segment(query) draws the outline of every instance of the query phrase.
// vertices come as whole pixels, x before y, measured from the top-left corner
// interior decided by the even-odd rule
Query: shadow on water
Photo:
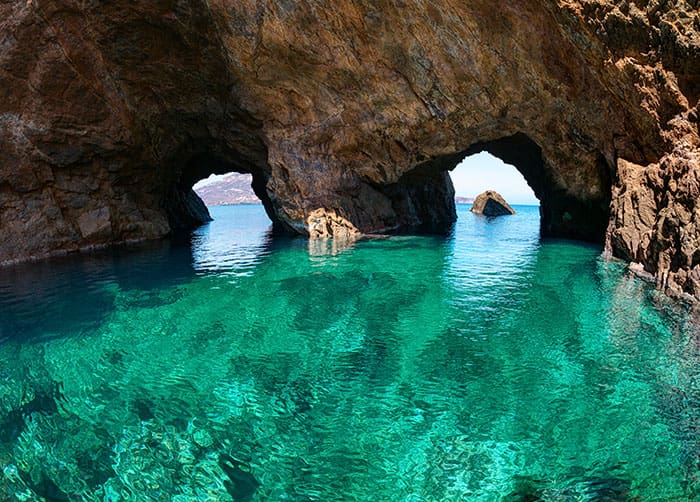
[[[120,291],[139,290],[143,292],[142,301],[157,301],[147,293],[176,285],[193,278],[196,274],[192,266],[191,247],[184,243],[160,241],[140,245],[66,256],[42,261],[22,264],[0,269],[0,340],[29,341],[64,335],[67,328],[74,331],[95,329],[113,309],[115,298]]]
[[[250,473],[250,468],[240,461],[226,454],[221,454],[219,458],[219,465],[228,478],[224,483],[226,489],[235,502],[250,502],[261,483]]]
[[[217,256],[202,250],[202,236],[207,233],[205,228],[188,235],[182,235],[169,239],[70,255],[0,268],[0,343],[8,340],[27,342],[65,335],[67,327],[72,332],[95,330],[116,307],[115,302],[118,296],[123,296],[123,308],[145,308],[172,303],[179,299],[178,287],[206,272],[206,260],[216,261]],[[299,245],[294,239],[273,236],[266,231],[257,243],[248,250],[247,262],[255,263],[275,250]],[[231,264],[220,264],[219,271],[229,269]],[[224,247],[222,252],[231,254],[231,249]]]
[[[258,265],[269,255],[280,252],[295,252],[308,246],[308,256],[319,258],[334,256],[353,249],[357,242],[339,243],[335,240],[308,241],[300,238],[273,236],[269,227],[261,232],[259,227],[247,232],[229,232],[225,225],[207,224],[190,234],[177,236],[169,239],[70,255],[0,268],[0,342],[7,340],[28,341],[59,336],[67,326],[76,331],[95,329],[115,307],[115,299],[120,293],[131,292],[124,306],[136,308],[154,306],[179,300],[177,287],[203,274],[227,272],[240,267],[249,270]],[[446,237],[436,236],[425,237],[439,250],[455,244],[454,234]],[[410,236],[394,238],[393,248],[416,245]],[[492,233],[503,220],[484,219]],[[225,222],[230,207],[213,208]],[[435,278],[442,275],[440,271],[434,270]]]

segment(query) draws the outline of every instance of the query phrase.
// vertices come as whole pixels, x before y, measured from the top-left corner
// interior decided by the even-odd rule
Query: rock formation
[[[466,155],[486,150],[520,169],[541,202],[544,233],[603,242],[613,254],[642,264],[665,290],[700,297],[700,136],[698,129],[700,86],[700,17],[698,0],[603,0],[441,1],[351,0],[341,3],[324,0],[165,0],[145,1],[9,0],[0,5],[0,260],[4,262],[96,245],[162,237],[175,230],[194,227],[205,217],[190,187],[209,174],[233,171],[253,174],[253,187],[278,229],[315,236],[383,232],[409,227],[446,228],[455,218],[454,193],[447,173]]]
[[[509,205],[501,195],[496,192],[491,190],[487,190],[477,196],[470,211],[480,215],[493,217],[516,214],[514,209]]]

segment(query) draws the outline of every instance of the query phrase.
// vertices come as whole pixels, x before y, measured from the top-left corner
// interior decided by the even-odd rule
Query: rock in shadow
[[[477,196],[470,211],[476,214],[492,217],[515,214],[515,210],[505,201],[501,195],[496,192],[491,190],[487,190]]]
[[[247,502],[251,501],[255,492],[260,485],[256,478],[250,473],[249,466],[242,462],[237,460],[226,454],[221,454],[219,460],[219,465],[229,479],[224,482],[226,490],[232,497],[235,502]]]

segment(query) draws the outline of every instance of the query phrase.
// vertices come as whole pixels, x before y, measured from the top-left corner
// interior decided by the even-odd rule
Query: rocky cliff
[[[0,258],[1,262],[96,245],[159,237],[198,224],[204,213],[191,185],[208,174],[235,171],[253,174],[253,187],[277,228],[316,237],[396,230],[401,227],[444,229],[455,219],[453,190],[447,174],[465,155],[485,150],[518,167],[541,200],[543,233],[604,242],[613,254],[643,264],[665,290],[700,297],[700,163],[698,123],[700,88],[700,17],[698,0],[640,0],[617,3],[605,0],[436,0],[350,0],[341,3],[322,0],[171,0],[98,2],[93,0],[7,0],[0,5]]]

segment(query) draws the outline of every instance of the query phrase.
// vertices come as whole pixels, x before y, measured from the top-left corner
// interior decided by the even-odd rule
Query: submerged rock
[[[243,463],[226,454],[221,454],[219,461],[219,465],[229,479],[224,482],[225,488],[232,497],[235,502],[248,502],[252,500],[255,492],[260,485],[259,481],[249,471],[249,467]]]
[[[496,216],[510,215],[515,214],[515,210],[507,203],[501,195],[496,192],[491,190],[487,190],[477,196],[471,208],[471,212],[482,215],[495,217]]]

